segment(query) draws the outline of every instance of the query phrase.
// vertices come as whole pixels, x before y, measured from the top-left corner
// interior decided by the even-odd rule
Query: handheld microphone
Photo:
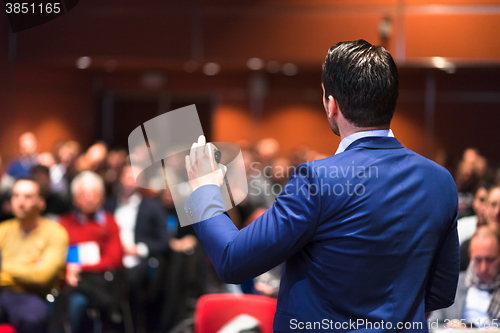
[[[231,190],[229,186],[229,183],[225,174],[224,177],[224,182],[226,183],[226,187],[231,203],[233,206],[234,207],[235,205],[233,197]],[[215,160],[217,163],[218,164],[220,163],[222,156],[222,155],[221,151],[217,150],[214,151],[214,156]]]
[[[217,163],[218,164],[220,163],[222,155],[220,151],[218,150],[217,149],[214,153],[215,160]]]

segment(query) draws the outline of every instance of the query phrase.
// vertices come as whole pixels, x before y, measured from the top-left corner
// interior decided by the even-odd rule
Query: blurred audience
[[[48,167],[43,165],[37,165],[32,168],[31,173],[32,178],[39,184],[41,193],[46,203],[45,208],[41,214],[53,220],[58,220],[60,215],[68,213],[71,209],[71,205],[69,201],[66,201],[52,191],[51,184],[50,171]]]
[[[256,145],[257,160],[259,163],[260,169],[264,172],[264,176],[268,177],[272,176],[266,167],[272,165],[272,161],[279,155],[280,146],[277,140],[273,138],[265,138],[258,141]]]
[[[30,176],[31,169],[34,165],[38,164],[38,157],[37,153],[38,149],[38,144],[37,140],[35,136],[32,132],[26,132],[21,135],[19,139],[19,143],[20,157],[10,162],[5,173],[15,179],[26,178]]]
[[[62,266],[59,254],[51,254],[50,250],[39,249],[30,255],[39,255],[47,265],[33,266],[12,265],[27,260],[29,243],[26,239],[48,236],[45,231],[58,226],[39,216],[58,218],[70,237],[66,269],[66,279],[69,298],[69,316],[73,333],[77,332],[85,318],[86,309],[97,309],[116,322],[123,319],[118,307],[118,301],[126,296],[132,307],[134,325],[139,332],[156,328],[167,331],[192,314],[196,300],[202,294],[208,292],[226,292],[229,288],[219,280],[191,226],[181,228],[170,190],[163,190],[158,193],[138,188],[132,167],[128,163],[127,150],[118,148],[108,150],[106,143],[98,141],[81,154],[80,144],[75,141],[60,142],[53,153],[39,153],[37,139],[33,133],[25,132],[19,138],[19,156],[7,164],[0,159],[0,221],[16,216],[14,220],[5,221],[0,226],[0,247],[3,253],[2,286],[0,297],[0,308],[4,307],[5,297],[22,291],[36,298],[26,299],[26,307],[46,305],[42,298],[47,293]],[[491,303],[483,292],[483,284],[496,290],[496,276],[492,279],[494,250],[498,247],[493,230],[500,230],[500,169],[494,170],[487,159],[475,148],[464,149],[459,164],[447,166],[453,171],[459,195],[459,213],[458,230],[461,247],[461,291],[463,299],[458,298],[459,313],[452,316],[490,315],[483,305],[477,306],[479,300],[494,304],[499,297],[493,291]],[[303,145],[294,148],[285,156],[275,138],[264,138],[253,145],[250,141],[240,142],[248,183],[248,196],[230,212],[237,228],[242,228],[253,222],[271,205],[282,190],[296,167],[302,163],[327,157]],[[245,291],[274,297],[278,294],[281,267],[277,267],[239,288]],[[22,212],[38,215],[41,223],[31,231],[23,231]],[[169,158],[164,168],[183,172],[183,159]],[[46,318],[34,310],[27,320],[32,325],[45,325]],[[21,277],[22,267],[32,272],[51,266],[51,273]],[[16,252],[5,252],[7,239],[12,246],[14,238],[25,234],[29,236],[16,244]],[[51,281],[32,285],[24,282],[43,278]],[[23,204],[19,203],[27,187],[37,195],[24,194]],[[3,312],[18,311],[19,307],[10,305]],[[61,237],[59,231],[50,232],[51,237]],[[18,223],[20,230],[15,231],[14,223]],[[449,155],[441,160],[453,161]],[[9,199],[13,188],[15,198]],[[154,182],[165,180],[153,177]],[[19,180],[27,177],[35,181]]]
[[[267,194],[271,193],[272,187],[272,183],[264,175],[264,173],[261,169],[260,163],[256,161],[255,153],[251,149],[241,150],[248,182],[248,194],[246,198],[235,207],[233,214],[238,216],[232,216],[236,226],[241,228],[248,224],[248,220],[257,209],[265,209],[271,205],[274,201],[274,197]],[[270,165],[268,168],[272,168]]]
[[[76,176],[71,183],[71,190],[75,212],[61,216],[60,223],[68,232],[70,244],[66,274],[66,283],[72,287],[70,291],[69,312],[72,332],[77,332],[81,325],[86,309],[90,306],[106,312],[113,322],[121,320],[119,313],[120,290],[121,286],[116,278],[119,270],[122,266],[123,251],[120,239],[120,232],[112,214],[105,212],[102,206],[104,202],[104,184],[102,178],[96,173],[89,171],[85,171]]]
[[[277,298],[278,296],[279,289],[282,269],[282,265],[279,265],[269,271],[262,274],[256,277],[254,282],[255,286],[254,287],[258,294],[270,297]]]
[[[106,169],[104,175],[104,179],[106,186],[106,194],[116,197],[118,193],[120,185],[120,180],[119,178],[122,172],[123,167],[125,166],[128,158],[126,149],[113,149],[108,152],[106,159]]]
[[[32,167],[38,163],[38,143],[35,135],[31,132],[26,132],[19,137],[18,142],[20,154],[19,158],[10,161],[7,166],[4,173],[2,175],[0,182],[0,189],[2,193],[10,195],[10,193],[16,180],[23,178],[29,178]]]
[[[474,214],[473,207],[472,207],[474,199],[474,191],[477,187],[478,182],[482,180],[492,182],[492,175],[488,167],[487,159],[479,154],[478,150],[474,148],[467,148],[463,154],[462,159],[459,163],[455,177],[459,198],[459,217],[468,216]]]
[[[69,188],[69,185],[77,173],[75,166],[76,161],[80,153],[80,144],[75,141],[66,141],[58,146],[56,150],[56,164],[50,168],[51,186],[53,193],[57,194],[66,200],[69,200],[71,196]]]
[[[467,323],[471,322],[479,327],[484,325],[491,326],[492,320],[500,320],[500,236],[497,229],[491,225],[484,225],[479,227],[472,238],[469,250],[471,261],[466,271],[460,273],[455,302],[451,307],[439,310],[432,313],[429,320],[433,321],[438,320],[464,319]]]
[[[500,186],[493,186],[488,190],[485,203],[483,207],[478,209],[479,212],[482,208],[484,212],[485,223],[492,228],[498,230],[500,233]],[[461,244],[460,251],[460,262],[461,270],[464,270],[469,264],[470,260],[469,256],[470,252],[470,247],[471,239],[465,241]]]
[[[496,185],[496,186],[490,189],[487,202],[485,209],[485,214],[487,223],[493,226],[497,229],[500,229],[500,185]]]
[[[197,298],[203,294],[207,288],[210,291],[215,291],[212,281],[206,281],[207,277],[204,269],[205,261],[204,263],[205,254],[202,249],[192,225],[181,227],[170,190],[166,189],[161,191],[158,198],[160,201],[166,214],[166,223],[168,232],[170,236],[169,247],[170,247],[167,259],[166,274],[164,281],[165,302],[163,305],[160,316],[161,320],[160,325],[162,331],[168,331],[183,320],[192,315]]]
[[[103,142],[99,141],[89,147],[85,155],[85,163],[86,163],[85,167],[89,170],[97,173],[102,176],[105,174],[106,163],[106,157],[108,152],[107,145]]]
[[[470,238],[474,233],[477,227],[486,224],[486,218],[485,213],[488,191],[491,186],[488,182],[482,181],[477,184],[477,187],[474,194],[474,198],[472,208],[475,215],[466,216],[458,219],[458,229],[459,241],[461,244],[466,240],[470,239]]]
[[[140,326],[144,330],[147,320],[146,312],[148,288],[152,278],[150,272],[150,263],[157,263],[160,256],[164,255],[168,248],[169,242],[166,223],[165,213],[159,202],[153,198],[144,197],[136,184],[132,166],[128,165],[122,168],[117,196],[107,199],[105,209],[114,214],[115,219],[119,227],[123,254],[123,265],[126,269],[128,281],[130,285],[130,301],[134,322],[136,329]]]
[[[38,160],[37,158],[38,163],[35,165],[42,165],[47,167],[50,168],[54,166],[56,162],[55,161],[54,155],[50,152],[43,152],[38,155]]]
[[[75,167],[77,172],[88,171],[92,171],[98,174],[104,181],[106,170],[106,158],[108,151],[107,145],[103,141],[98,141],[89,147],[86,152],[80,155],[75,162]]]
[[[11,186],[10,184],[5,184],[0,180],[0,222],[14,217],[12,214],[11,203],[9,197],[8,191]],[[0,175],[4,175],[4,166],[3,161],[1,155],[0,157]],[[7,188],[2,188],[3,185],[7,185]],[[1,179],[5,179],[5,177],[1,178]]]
[[[40,186],[32,180],[18,180],[14,186],[11,200],[12,208],[15,218],[4,222],[0,224],[0,247],[2,259],[1,267],[0,300],[0,320],[10,322],[16,329],[18,333],[44,332],[47,324],[47,306],[46,295],[50,293],[52,288],[57,288],[65,262],[68,244],[68,236],[64,228],[54,222],[40,216],[45,206]]]

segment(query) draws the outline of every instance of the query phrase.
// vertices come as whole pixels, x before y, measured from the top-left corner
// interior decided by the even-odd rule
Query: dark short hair
[[[364,40],[339,42],[330,48],[323,65],[322,76],[322,81],[325,91],[325,98],[331,95],[336,100],[344,118],[357,127],[367,127],[389,125],[394,114],[399,92],[399,78],[396,64],[388,51],[383,47],[373,45]]]
[[[479,189],[484,188],[489,194],[489,192],[492,187],[496,187],[492,183],[486,180],[480,180],[475,186],[473,192],[475,194],[477,193]]]
[[[42,173],[47,175],[50,176],[50,170],[47,166],[39,164],[34,166],[33,166],[31,170],[31,175],[33,175],[36,173]]]

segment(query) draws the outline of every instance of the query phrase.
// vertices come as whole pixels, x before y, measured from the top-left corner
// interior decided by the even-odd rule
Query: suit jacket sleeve
[[[193,192],[186,204],[186,209],[195,213],[194,220],[203,220],[194,225],[194,229],[204,246],[221,280],[227,283],[240,283],[263,273],[276,266],[294,255],[312,239],[320,216],[321,206],[321,201],[319,193],[318,179],[314,173],[313,169],[304,164],[296,168],[289,181],[277,198],[275,202],[264,214],[242,230],[237,229],[225,211],[224,204],[218,187],[214,185],[203,186]],[[204,215],[205,211],[212,212],[208,221]]]
[[[461,272],[459,277],[456,295],[454,304],[450,307],[437,310],[432,312],[429,318],[429,321],[435,322],[436,320],[442,322],[447,319],[458,319],[463,318],[463,311],[467,294],[468,289],[465,285],[465,272]]]
[[[454,220],[450,227],[444,235],[442,239],[441,245],[438,249],[430,268],[426,287],[425,306],[425,311],[428,312],[451,306],[454,302],[458,280],[460,263],[458,234],[457,231],[457,216],[456,214]]]

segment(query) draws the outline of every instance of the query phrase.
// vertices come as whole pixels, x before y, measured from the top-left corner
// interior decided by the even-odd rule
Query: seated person
[[[475,192],[472,208],[475,214],[470,216],[460,218],[457,222],[458,222],[458,229],[459,241],[461,245],[465,240],[469,240],[474,233],[477,226],[483,225],[487,223],[485,213],[486,204],[489,188],[491,187],[489,183],[482,181],[477,186]]]
[[[12,210],[16,218],[0,223],[0,247],[2,256],[1,275],[0,307],[7,317],[9,322],[14,326],[19,333],[43,332],[45,328],[47,319],[47,304],[45,297],[58,282],[65,263],[68,243],[68,237],[66,231],[57,223],[41,217],[41,213],[46,207],[38,184],[31,180],[18,180],[14,186],[11,200]]]
[[[36,165],[31,169],[32,178],[40,185],[41,189],[41,193],[45,200],[46,206],[42,214],[42,215],[54,220],[58,219],[60,215],[70,212],[71,208],[70,203],[65,201],[58,195],[53,192],[51,186],[50,172],[49,168],[43,165]]]
[[[76,209],[73,213],[61,216],[60,223],[68,231],[70,248],[69,247],[66,280],[71,287],[69,316],[73,332],[78,332],[83,316],[88,305],[106,311],[111,317],[118,306],[117,287],[114,283],[114,273],[122,267],[122,249],[118,227],[112,215],[106,212],[102,208],[104,197],[104,184],[102,178],[94,172],[86,171],[77,175],[70,185],[73,198],[73,203]]]
[[[160,326],[162,331],[168,331],[191,314],[190,304],[200,296],[204,291],[205,285],[222,284],[214,271],[207,274],[214,273],[210,277],[204,278],[204,252],[201,245],[198,240],[192,225],[181,227],[170,189],[167,188],[161,192],[158,198],[166,215],[166,220],[167,230],[170,236],[168,257],[167,258],[166,277],[164,285],[165,301],[161,310],[160,321]],[[211,292],[218,289],[207,287]]]
[[[38,163],[38,156],[37,154],[38,144],[37,140],[35,136],[32,132],[27,132],[22,134],[19,138],[19,148],[21,156],[18,159],[11,161],[7,167],[6,174],[16,180],[26,178],[28,178],[30,175],[31,168]]]
[[[477,218],[477,227],[484,224],[487,224],[500,232],[500,186],[495,186],[491,187],[487,185],[482,185],[483,188],[479,187],[476,193],[476,199],[474,202],[474,206],[476,210]],[[467,269],[470,260],[469,255],[469,248],[471,240],[470,238],[461,243],[460,248],[460,270],[463,271]],[[461,225],[460,224],[461,218],[458,222],[458,226],[459,238],[460,238]]]
[[[126,269],[127,277],[130,284],[130,301],[135,326],[139,320],[144,327],[146,314],[147,288],[150,280],[149,271],[150,267],[148,262],[150,258],[164,255],[168,248],[168,237],[165,214],[159,202],[154,198],[143,197],[136,184],[132,166],[126,165],[122,170],[119,181],[117,198],[108,199],[105,206],[107,210],[113,213],[120,230],[120,236],[124,253],[123,264]]]
[[[450,307],[433,312],[428,320],[432,321],[439,320],[449,323],[447,320],[458,319],[465,319],[466,324],[472,323],[475,327],[487,327],[492,325],[494,318],[496,323],[500,316],[500,237],[498,230],[489,225],[478,227],[471,240],[469,251],[471,260],[466,272],[461,272],[459,278],[455,300],[455,303]]]

